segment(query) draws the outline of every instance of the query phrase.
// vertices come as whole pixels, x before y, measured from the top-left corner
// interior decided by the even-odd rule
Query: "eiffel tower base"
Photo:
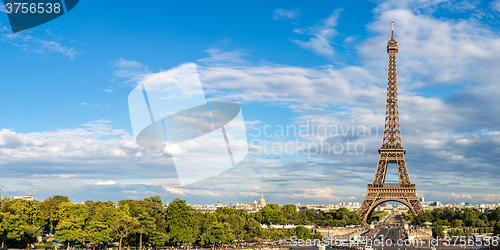
[[[358,212],[360,219],[366,224],[369,216],[378,205],[385,202],[390,201],[394,201],[399,202],[407,206],[413,214],[415,216],[424,213],[424,210],[416,194],[415,184],[410,184],[387,183],[383,184],[368,184],[368,192]]]

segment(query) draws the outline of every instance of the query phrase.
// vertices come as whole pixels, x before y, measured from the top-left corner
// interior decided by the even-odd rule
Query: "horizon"
[[[288,202],[282,203],[266,202],[268,204],[275,204],[281,206],[287,205],[302,206],[335,206],[339,205],[343,206],[354,206],[354,204],[361,205],[361,202],[342,201],[335,203],[308,203],[306,204],[298,202],[299,203]],[[221,203],[218,200],[212,203],[206,203],[202,204],[194,203],[190,203],[189,200],[182,199],[178,197],[176,197],[166,201],[162,199],[163,205],[167,205],[174,200],[177,199],[185,200],[187,205],[195,206],[197,205],[201,206],[208,205],[217,205],[218,202],[221,206],[225,206],[230,207],[238,205],[251,205],[258,201],[256,199],[252,202],[245,203],[243,202],[237,202]],[[494,203],[484,203],[478,204],[470,203],[465,201],[461,201],[457,203],[442,203],[441,207],[442,206],[455,205],[460,205],[460,203],[464,203],[470,206],[491,205],[496,205],[500,206],[500,202]],[[118,202],[123,200],[88,200],[77,202],[72,200],[67,197],[69,201],[75,204],[83,204],[88,201],[97,202],[107,202],[109,201],[118,204]],[[0,197],[2,199],[22,199],[21,197],[31,196],[31,194],[22,196],[6,197],[7,196]],[[393,206],[395,205],[408,207],[396,201],[391,201],[387,202],[383,202]],[[52,195],[43,199],[37,199],[33,196],[33,200],[40,202],[55,196],[64,196],[62,195]],[[144,200],[153,196],[134,199],[122,199],[125,200]],[[439,202],[441,201],[436,201],[426,201],[429,202]],[[429,209],[429,206],[426,206],[425,209]],[[348,205],[348,203],[353,203],[353,205]],[[345,203],[345,205],[340,204]]]

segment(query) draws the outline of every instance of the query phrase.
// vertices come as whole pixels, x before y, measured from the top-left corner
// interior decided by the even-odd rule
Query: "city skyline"
[[[237,209],[242,209],[248,212],[257,212],[268,204],[275,204],[281,207],[288,205],[294,205],[298,210],[307,209],[313,209],[319,211],[328,212],[331,210],[336,210],[342,208],[346,208],[350,211],[357,211],[361,206],[362,202],[346,202],[315,204],[308,204],[288,202],[282,203],[275,203],[271,202],[267,203],[262,193],[260,200],[255,199],[253,202],[231,202],[224,204],[219,201],[211,203],[198,204],[189,202],[189,200],[186,200],[186,204],[195,210],[198,210],[204,212],[215,212],[220,207],[229,207]],[[463,201],[456,203],[444,204],[439,201],[424,201],[424,197],[420,197],[419,199],[425,210],[442,209],[463,210],[467,208],[484,212],[488,210],[493,210],[500,207],[500,202],[496,203],[482,204],[472,204]],[[383,202],[373,210],[378,211],[397,209],[409,210],[409,208],[405,205],[396,201],[391,201],[387,202]],[[25,196],[4,197],[13,200],[17,199],[30,201],[37,200],[31,195],[23,195]],[[163,201],[164,206],[166,207],[177,198],[172,199],[174,200]],[[84,201],[74,204],[85,204],[89,201]],[[118,205],[121,201],[111,201]],[[101,201],[93,200],[93,202],[104,202],[106,201]],[[151,197],[144,197],[145,200]]]
[[[0,9],[0,47],[5,54],[2,62],[4,87],[0,95],[0,185],[2,198],[31,194],[38,200],[54,195],[65,195],[76,203],[86,200],[109,200],[138,199],[158,195],[166,202],[178,197],[196,205],[218,201],[226,203],[251,200],[263,193],[271,203],[334,204],[340,202],[361,202],[366,194],[366,184],[372,181],[383,132],[387,76],[386,44],[390,37],[392,20],[399,48],[397,65],[402,139],[409,173],[419,196],[448,203],[495,204],[499,202],[500,167],[498,163],[500,148],[500,86],[497,75],[500,70],[500,39],[499,35],[500,1],[469,3],[465,2],[429,1],[423,3],[389,1],[338,2],[318,1],[315,5],[296,1],[260,2],[252,4],[226,1],[213,4],[206,2],[192,5],[180,2],[157,2],[142,6],[121,5],[104,2],[98,7],[88,2],[81,2],[70,12],[56,20],[14,35],[8,28],[9,21],[4,9]],[[126,98],[139,81],[189,62],[196,63],[207,99],[228,100],[239,103],[246,126],[250,152],[240,164],[216,176],[190,185],[180,186],[172,159],[162,150],[140,148],[134,141]],[[397,180],[396,169],[389,169],[388,182]]]

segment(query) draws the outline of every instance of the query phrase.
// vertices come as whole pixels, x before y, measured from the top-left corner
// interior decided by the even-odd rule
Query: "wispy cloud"
[[[390,10],[399,9],[406,9],[415,13],[419,13],[429,15],[434,13],[439,9],[455,13],[459,12],[463,12],[467,10],[475,10],[480,1],[460,1],[438,0],[424,0],[420,1],[402,0],[384,0],[382,1],[378,1],[378,6],[373,10],[376,12],[382,12]]]
[[[459,199],[472,199],[472,196],[469,194],[462,194],[452,193],[450,197],[452,198]]]
[[[31,174],[41,174],[39,168],[43,167],[43,174],[65,174],[69,176],[82,173],[95,175],[112,177],[113,170],[120,164],[120,178],[137,177],[132,173],[127,177],[126,165],[132,166],[139,162],[148,162],[153,165],[157,164],[162,165],[169,163],[169,159],[161,150],[145,150],[137,145],[134,139],[125,130],[113,129],[108,121],[101,120],[84,124],[80,128],[56,130],[52,132],[20,133],[7,129],[0,130],[0,162],[3,166],[3,177],[9,177],[20,176],[16,166],[29,162],[42,161],[38,164],[27,164],[23,169]],[[111,161],[116,162],[110,165]],[[59,168],[66,165],[66,168]]]
[[[97,185],[116,185],[116,182],[111,180],[107,180],[109,181],[98,181],[92,184]]]
[[[207,52],[209,56],[205,58],[198,60],[199,63],[204,64],[214,65],[225,64],[237,65],[249,63],[244,57],[248,55],[247,54],[241,51],[234,50],[228,51],[216,48],[211,48],[204,51]]]
[[[94,104],[86,102],[82,102],[78,103],[79,105],[86,106],[99,106],[99,104]]]
[[[368,63],[376,58],[384,58],[384,51],[372,51],[373,46],[383,46],[387,41],[391,21],[395,20],[395,36],[400,45],[399,62],[404,58],[400,76],[402,80],[416,78],[418,84],[411,84],[420,88],[424,83],[454,84],[467,84],[479,81],[483,82],[498,78],[497,74],[500,63],[495,56],[500,50],[500,39],[492,29],[473,17],[468,20],[455,19],[447,20],[412,12],[407,9],[396,9],[382,12],[376,16],[375,21],[367,27],[377,35],[367,40],[360,48],[360,54]],[[408,76],[406,72],[411,72],[413,76]],[[377,64],[382,66],[380,59]]]
[[[297,198],[314,199],[316,199],[327,200],[331,202],[334,201],[339,201],[340,199],[339,197],[335,196],[335,192],[332,188],[326,187],[328,188],[310,189],[304,190],[303,192],[294,194],[293,196]]]
[[[119,86],[136,86],[137,82],[145,78],[145,76],[151,73],[148,67],[136,61],[123,59],[124,58],[120,58],[114,63],[113,67],[116,69],[112,72],[114,77],[120,79],[125,79],[119,82]],[[106,92],[112,92],[112,89],[105,89]]]
[[[308,35],[312,36],[308,41],[296,40],[292,41],[304,49],[308,49],[318,54],[326,56],[331,56],[335,53],[332,44],[332,39],[337,33],[336,28],[341,10],[336,10],[326,19],[320,22],[320,24],[308,28]]]
[[[111,122],[102,120],[87,123],[73,129],[62,129],[49,132],[21,133],[6,129],[0,130],[0,164],[2,168],[2,186],[17,188],[6,193],[4,187],[1,194],[10,196],[30,193],[36,195],[42,199],[54,194],[62,194],[81,199],[95,199],[91,193],[82,190],[93,190],[97,186],[114,186],[115,190],[109,188],[106,192],[122,198],[130,197],[129,193],[123,195],[122,191],[139,191],[138,196],[149,194],[141,191],[146,187],[157,190],[150,195],[165,195],[164,190],[155,187],[162,185],[177,185],[177,179],[174,167],[169,156],[159,150],[147,150],[140,147],[136,144],[134,138],[124,130],[111,128]],[[51,185],[54,181],[58,182],[57,186]]]
[[[491,3],[491,7],[494,8],[492,9],[498,12],[500,12],[500,0],[495,0],[497,1],[492,1]]]
[[[200,68],[201,79],[209,94],[216,97],[234,100],[242,102],[256,102],[301,103],[305,107],[313,107],[352,103],[358,100],[377,100],[376,96],[384,95],[384,89],[375,85],[377,79],[371,76],[365,69],[358,67],[349,67],[338,69],[329,66],[314,68],[295,67],[283,65],[262,65],[264,66],[230,67],[206,67]]]
[[[273,19],[277,21],[281,21],[283,20],[287,21],[299,19],[298,18],[300,14],[300,11],[296,9],[295,10],[277,9],[276,9],[273,14]]]
[[[49,54],[58,54],[72,58],[76,56],[81,53],[72,48],[73,47],[68,47],[58,42],[54,41],[46,40],[35,37],[29,34],[19,33],[13,34],[9,28],[5,26],[0,26],[0,36],[2,41],[10,44],[20,48],[24,51],[28,53],[34,53],[46,55]]]

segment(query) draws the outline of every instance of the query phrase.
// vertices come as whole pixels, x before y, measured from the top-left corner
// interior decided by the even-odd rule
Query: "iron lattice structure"
[[[391,201],[399,202],[407,206],[414,215],[423,214],[424,210],[416,194],[415,184],[411,183],[404,156],[406,150],[403,148],[401,139],[398,104],[397,83],[396,56],[398,49],[397,42],[394,38],[394,31],[392,30],[391,38],[388,42],[387,51],[389,56],[388,75],[387,94],[385,118],[384,131],[382,146],[379,150],[379,158],[377,168],[372,183],[368,185],[368,192],[358,212],[360,219],[365,223],[367,223],[368,218],[372,211],[380,204],[384,202]],[[388,163],[396,163],[399,177],[399,183],[385,183]]]

